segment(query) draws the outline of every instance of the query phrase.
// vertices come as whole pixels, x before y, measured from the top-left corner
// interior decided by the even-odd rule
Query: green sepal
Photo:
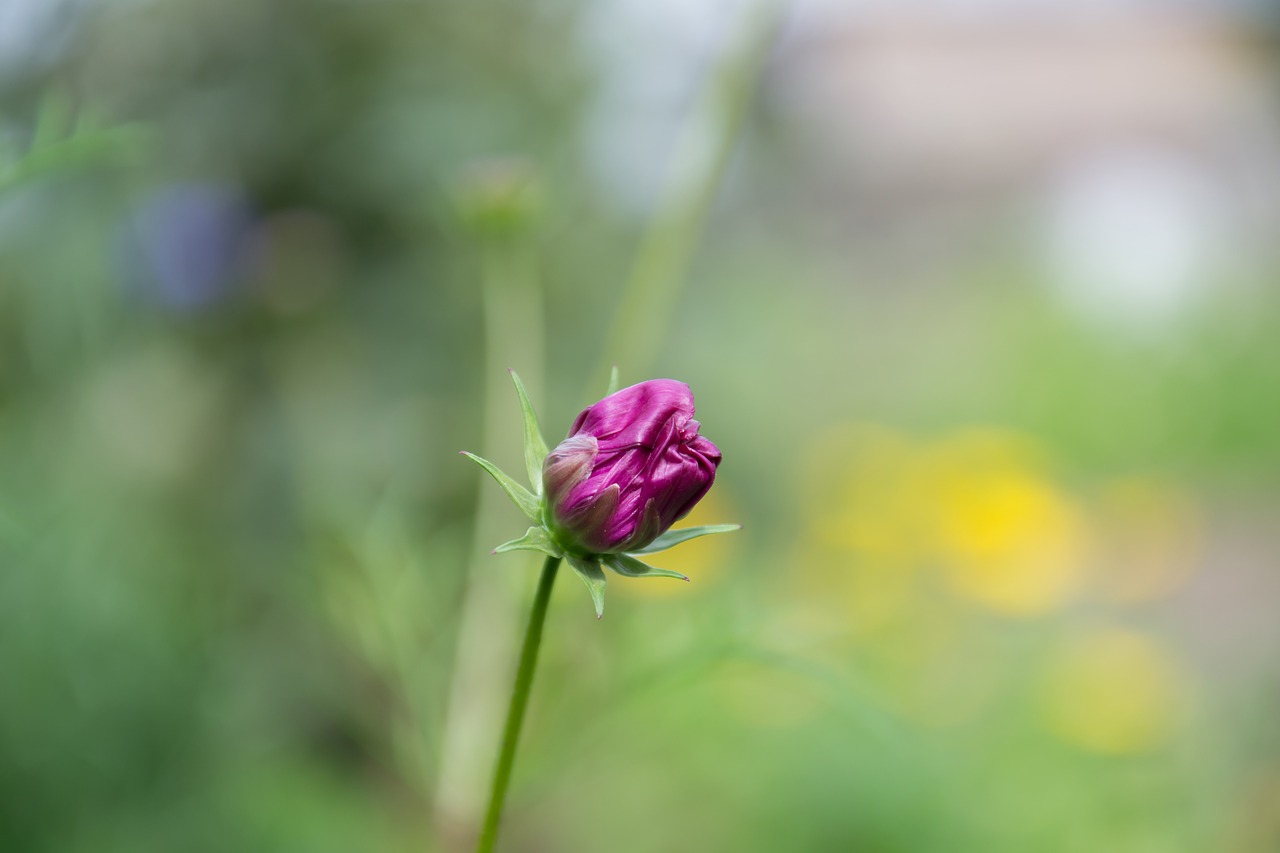
[[[631,552],[635,554],[648,554],[662,551],[681,543],[702,536],[736,531],[743,527],[739,524],[722,524],[691,527],[677,530],[669,530],[658,537],[651,543],[643,548],[637,549]]]
[[[679,572],[650,566],[626,554],[612,554],[602,558],[605,564],[618,573],[624,576],[637,578],[650,577],[669,577],[689,581],[689,577]]]
[[[618,391],[620,382],[619,379],[619,371],[617,365],[613,365],[611,369],[609,384],[605,396],[609,396]]]
[[[509,370],[516,388],[523,418],[524,456],[527,474],[535,495],[542,495],[542,470],[544,461],[548,453],[548,448],[540,430],[536,414],[522,382],[514,370]]]
[[[595,559],[580,558],[569,555],[566,558],[570,565],[586,585],[595,608],[598,619],[602,617],[604,609],[604,595],[606,579],[599,562]]]
[[[551,538],[546,529],[540,526],[533,526],[521,537],[502,544],[493,549],[492,554],[505,553],[518,550],[539,551],[554,557],[564,557],[563,552],[559,549]]]
[[[484,468],[504,490],[508,496],[527,517],[536,522],[540,522],[541,510],[541,504],[539,499],[489,461],[463,450],[462,454]]]

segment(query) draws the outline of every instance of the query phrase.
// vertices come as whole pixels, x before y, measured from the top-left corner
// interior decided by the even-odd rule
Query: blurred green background
[[[499,847],[510,851],[1260,851],[1280,849],[1280,202],[1280,67],[1269,5],[1238,2],[576,2],[572,0],[1,0],[0,5],[0,849],[8,851],[456,851],[472,845],[538,559],[487,550],[524,530],[520,516],[458,451],[466,447],[519,471],[519,411],[504,368],[525,376],[553,444],[617,362],[625,384],[662,375],[691,383],[704,431],[725,453],[718,484],[692,522],[742,521],[743,533],[687,544],[653,562],[690,573],[693,584],[613,578],[603,621],[571,573],[559,582]]]

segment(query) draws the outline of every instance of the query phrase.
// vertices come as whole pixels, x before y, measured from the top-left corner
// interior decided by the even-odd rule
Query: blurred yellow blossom
[[[1043,613],[1067,601],[1083,576],[1086,521],[1074,502],[1045,473],[1038,449],[1028,438],[1015,433],[988,429],[964,431],[937,443],[929,450],[931,487],[922,504],[932,510],[937,557],[949,583],[955,592],[1005,614],[1024,615]]]
[[[1167,744],[1179,727],[1186,712],[1189,695],[1186,677],[1175,660],[1156,638],[1129,630],[1110,628],[1093,630],[1064,644],[1050,659],[1045,670],[1041,696],[1044,721],[1048,729],[1064,741],[1090,751],[1107,754],[1129,754],[1151,750]]]
[[[965,430],[932,442],[915,442],[886,427],[857,423],[831,432],[816,440],[799,489],[811,503],[811,539],[839,561],[840,585],[859,606],[885,597],[896,601],[904,590],[903,572],[918,564],[938,565],[953,592],[991,609],[1014,616],[1044,613],[1070,600],[1083,576],[1090,535],[1087,519],[1074,500],[1051,479],[1035,441],[1015,432],[991,429]]]

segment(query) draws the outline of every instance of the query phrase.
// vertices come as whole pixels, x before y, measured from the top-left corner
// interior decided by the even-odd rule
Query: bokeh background
[[[1280,69],[1273,5],[1219,0],[720,2],[712,0],[3,0],[0,4],[0,848],[9,851],[455,851],[471,846],[538,559],[487,551],[525,526],[460,448],[520,471],[518,407],[504,368],[522,372],[553,442],[618,364],[625,383],[666,375],[692,384],[704,430],[725,452],[719,482],[692,522],[742,521],[744,532],[683,545],[660,560],[694,582],[611,580],[603,621],[571,573],[560,579],[500,844],[507,851],[1263,851],[1280,849]]]

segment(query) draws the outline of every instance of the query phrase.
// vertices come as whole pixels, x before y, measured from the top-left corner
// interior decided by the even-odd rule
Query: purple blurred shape
[[[198,311],[230,296],[246,265],[254,220],[252,209],[242,194],[232,187],[218,184],[175,184],[153,193],[135,214],[131,277],[140,283],[146,297],[168,308],[180,311]]]

